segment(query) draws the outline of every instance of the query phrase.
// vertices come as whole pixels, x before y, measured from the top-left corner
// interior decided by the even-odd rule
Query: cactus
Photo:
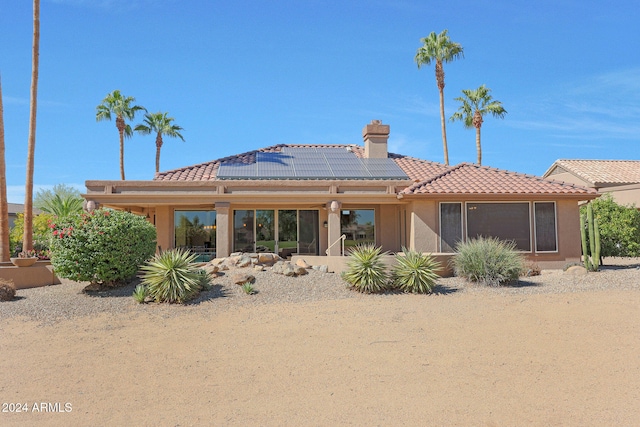
[[[582,214],[580,215],[581,237],[582,249],[585,268],[589,271],[598,271],[600,264],[600,236],[597,218],[594,218],[592,205],[590,202],[587,206],[587,211],[586,215]],[[588,241],[589,245],[587,245],[587,234],[588,236]]]

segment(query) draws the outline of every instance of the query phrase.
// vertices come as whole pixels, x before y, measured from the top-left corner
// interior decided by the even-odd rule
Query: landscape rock
[[[308,270],[303,267],[298,265],[294,267],[294,274],[297,276],[305,275],[308,274]]]
[[[248,256],[243,256],[239,258],[235,265],[241,268],[246,267],[252,264],[252,259]]]
[[[311,265],[307,263],[304,259],[301,258],[296,261],[296,265],[305,269],[308,269],[312,267]]]
[[[588,274],[588,272],[585,267],[581,266],[571,266],[565,271],[565,275],[566,274],[577,276],[582,276]]]
[[[241,285],[247,282],[253,283],[255,281],[255,277],[253,275],[241,273],[237,273],[232,276],[232,282],[238,285]]]

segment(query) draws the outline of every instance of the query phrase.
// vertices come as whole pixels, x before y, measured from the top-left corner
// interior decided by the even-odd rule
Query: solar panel
[[[409,179],[402,169],[390,158],[376,159],[360,159],[352,152],[343,148],[315,147],[283,147],[281,152],[257,152],[254,158],[248,163],[241,163],[234,159],[221,163],[218,172],[218,179],[332,179],[336,178],[351,179]]]

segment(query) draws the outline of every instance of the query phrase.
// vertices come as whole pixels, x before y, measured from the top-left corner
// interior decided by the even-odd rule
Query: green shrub
[[[439,276],[435,271],[440,267],[440,263],[435,260],[432,256],[404,248],[402,254],[396,254],[396,264],[392,270],[392,280],[394,287],[406,292],[417,293],[431,293]]]
[[[360,244],[350,250],[350,255],[347,264],[347,270],[342,273],[342,278],[350,284],[352,288],[360,292],[367,293],[376,293],[381,292],[387,289],[389,278],[382,258],[386,253],[382,253],[380,248],[370,243],[365,244]]]
[[[201,289],[202,274],[198,272],[200,269],[193,264],[198,254],[193,254],[187,250],[177,249],[171,249],[158,254],[151,260],[141,267],[142,273],[142,284],[147,287],[148,295],[157,302],[179,303],[183,303],[195,297]]]
[[[247,295],[251,295],[255,293],[255,290],[253,286],[250,282],[246,282],[242,284],[242,289]]]
[[[133,296],[134,300],[139,303],[144,303],[145,300],[147,296],[147,289],[144,285],[140,284],[138,284],[135,289],[132,296]]]
[[[41,213],[33,217],[33,225],[32,229],[33,243],[33,248],[41,259],[48,258],[51,234],[50,222],[56,218],[52,215],[47,213]],[[16,254],[22,251],[22,247],[24,228],[24,213],[18,213],[15,221],[10,233],[10,249],[11,253]]]
[[[205,270],[201,268],[199,268],[194,271],[197,273],[198,277],[198,283],[201,291],[207,291],[211,290],[211,275]]]
[[[117,286],[134,277],[142,264],[152,256],[155,251],[156,230],[144,217],[125,212],[100,209],[93,212],[73,215],[52,223],[51,261],[57,276],[77,281],[88,281],[94,284]]]
[[[623,206],[616,203],[610,194],[605,194],[589,203],[592,207],[594,216],[598,222],[600,237],[601,249],[600,253],[601,257],[636,257],[640,256],[640,211],[633,206]],[[586,214],[588,205],[584,204],[580,209],[581,214]],[[591,246],[589,241],[586,246]]]
[[[524,269],[524,260],[521,254],[516,251],[516,246],[514,242],[501,241],[496,238],[486,238],[480,237],[457,245],[456,249],[457,253],[453,259],[454,274],[474,282],[480,282],[492,286],[498,286],[518,279]]]
[[[0,301],[11,301],[15,296],[16,290],[13,281],[9,280],[0,279]]]

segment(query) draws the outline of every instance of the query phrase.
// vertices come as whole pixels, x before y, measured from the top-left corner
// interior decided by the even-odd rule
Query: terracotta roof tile
[[[303,144],[289,145],[281,144],[264,148],[195,165],[173,170],[157,173],[153,181],[216,181],[218,169],[222,162],[245,163],[255,162],[256,152],[277,152],[281,151],[283,147],[302,148],[349,148],[358,158],[364,158],[364,148],[357,145],[319,145]],[[389,153],[389,158],[392,158],[411,180],[416,181],[421,181],[445,171],[449,168],[441,163],[427,161],[407,156],[391,153]]]
[[[402,191],[403,194],[509,194],[567,194],[584,195],[597,194],[594,190],[579,186],[545,179],[536,176],[523,174],[489,167],[466,163],[462,163],[436,176],[415,184]]]
[[[552,166],[545,174],[546,177],[557,166],[570,172],[586,181],[598,186],[597,184],[627,184],[640,183],[640,160],[579,160],[559,159]]]

